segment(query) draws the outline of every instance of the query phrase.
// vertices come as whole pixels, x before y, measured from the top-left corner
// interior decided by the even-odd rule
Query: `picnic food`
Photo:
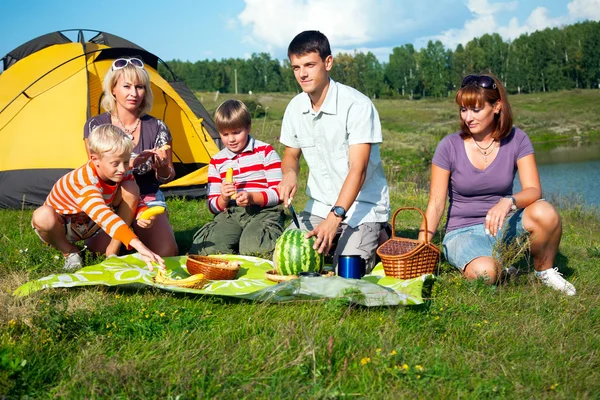
[[[154,282],[158,284],[169,286],[176,286],[180,287],[200,289],[206,284],[207,280],[203,274],[195,274],[183,279],[172,279],[166,276],[162,270],[158,269],[156,276],[154,278]]]
[[[231,261],[215,257],[211,257],[199,255],[189,254],[186,263],[186,267],[189,274],[197,274],[202,273],[208,280],[230,280],[235,279],[240,269],[240,262],[235,260]]]
[[[233,182],[233,168],[228,168],[226,174],[226,182]],[[235,200],[236,196],[236,194],[233,194],[230,198]]]
[[[165,208],[161,206],[154,206],[149,208],[142,212],[138,219],[143,219],[148,220],[150,217],[161,214],[165,211]]]
[[[324,264],[324,255],[317,252],[313,247],[315,241],[315,237],[305,238],[306,232],[299,229],[288,229],[278,238],[273,255],[273,261],[278,274],[283,275],[295,275],[302,271],[313,272],[321,272]]]

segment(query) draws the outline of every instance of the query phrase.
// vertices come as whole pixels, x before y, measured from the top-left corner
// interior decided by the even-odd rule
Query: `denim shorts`
[[[480,224],[461,228],[452,231],[446,234],[443,240],[443,250],[446,258],[450,264],[462,271],[474,259],[480,257],[493,257],[493,249],[497,241],[501,240],[505,243],[509,243],[516,238],[529,233],[523,226],[522,220],[523,216],[523,208],[507,216],[502,227],[496,237],[486,234],[484,230],[484,224]]]
[[[159,189],[156,193],[141,195],[142,200],[143,200],[148,207],[159,206],[161,206],[167,209],[166,200],[164,193],[160,190]]]

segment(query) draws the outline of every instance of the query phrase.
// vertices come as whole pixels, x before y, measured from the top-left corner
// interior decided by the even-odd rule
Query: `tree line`
[[[403,97],[415,98],[427,96],[444,97],[452,94],[464,75],[472,73],[493,73],[501,79],[509,93],[528,93],[580,88],[600,88],[600,21],[587,21],[581,23],[524,34],[511,41],[504,41],[499,34],[486,34],[469,42],[464,46],[460,43],[455,50],[446,49],[440,41],[429,41],[426,47],[417,50],[410,43],[394,48],[387,63],[382,63],[370,52],[341,53],[334,56],[334,64],[330,75],[333,79],[351,86],[371,97]],[[300,90],[287,59],[281,63],[266,53],[253,54],[249,59],[204,60],[195,62],[176,60],[168,61],[169,68],[193,90],[247,93],[251,92],[296,92]],[[158,71],[165,77],[170,76],[162,64]]]

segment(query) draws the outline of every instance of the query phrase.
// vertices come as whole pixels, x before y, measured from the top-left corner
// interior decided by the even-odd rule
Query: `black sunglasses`
[[[497,86],[493,78],[485,75],[469,75],[464,78],[462,82],[461,89],[470,84],[474,84],[479,87],[491,89],[497,89]]]

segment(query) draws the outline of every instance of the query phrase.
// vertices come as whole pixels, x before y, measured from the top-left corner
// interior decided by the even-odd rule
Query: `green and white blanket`
[[[272,261],[254,257],[234,255],[220,255],[219,258],[240,261],[241,267],[236,280],[219,280],[211,281],[200,290],[154,284],[153,279],[156,272],[150,272],[143,261],[139,259],[138,254],[120,257],[112,257],[96,265],[85,267],[73,273],[55,274],[24,284],[15,291],[15,296],[25,296],[40,290],[54,288],[63,288],[92,285],[154,287],[167,291],[236,297],[252,300],[280,302],[284,301],[332,298],[346,298],[355,303],[367,306],[394,305],[413,305],[423,303],[422,293],[424,284],[433,278],[433,274],[407,280],[385,277],[381,263],[377,265],[371,273],[359,280],[336,277],[304,277],[277,284],[265,278],[265,272],[274,269]],[[185,265],[187,256],[165,258],[168,273],[172,278],[189,276]]]

